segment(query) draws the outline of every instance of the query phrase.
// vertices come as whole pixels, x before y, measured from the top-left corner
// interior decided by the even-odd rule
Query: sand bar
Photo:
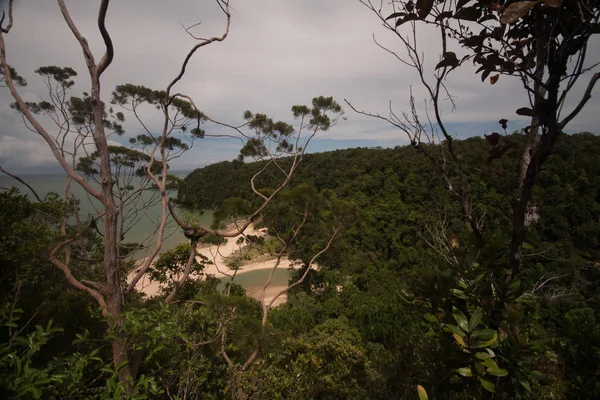
[[[197,249],[198,254],[201,254],[209,259],[213,263],[206,266],[202,275],[198,275],[194,274],[190,275],[190,279],[203,279],[204,275],[212,275],[218,278],[231,277],[235,271],[230,269],[226,264],[227,258],[231,256],[235,251],[240,250],[241,246],[237,241],[244,235],[239,235],[232,238],[226,238],[226,243],[219,245],[199,245]],[[245,273],[258,270],[273,269],[276,263],[276,258],[256,262],[250,262],[241,266],[238,270],[236,275],[238,276]],[[146,274],[136,285],[136,289],[141,291],[149,297],[158,296],[160,289],[160,283],[150,281]],[[265,292],[265,300],[268,304],[274,296],[287,286],[275,285],[270,285]],[[262,290],[263,284],[246,288],[248,296],[258,299],[260,299]],[[245,235],[265,236],[265,230],[256,230],[252,224],[246,230]],[[282,258],[277,269],[286,269],[290,268],[290,261],[286,258]],[[286,301],[287,296],[284,294],[275,301],[274,306]],[[136,271],[133,271],[128,278],[131,279]]]

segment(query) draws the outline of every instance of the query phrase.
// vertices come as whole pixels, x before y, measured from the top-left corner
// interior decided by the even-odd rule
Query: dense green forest
[[[167,306],[132,293],[124,300],[132,307],[125,313],[122,332],[131,351],[140,355],[132,361],[139,370],[134,392],[162,399],[175,392],[182,398],[230,398],[232,391],[252,399],[292,398],[305,399],[329,398],[378,399],[417,398],[416,385],[424,386],[430,398],[449,399],[485,395],[483,384],[507,375],[502,388],[509,398],[595,399],[600,395],[599,251],[600,225],[600,137],[588,133],[562,136],[540,174],[534,197],[535,211],[523,250],[523,271],[511,294],[509,317],[518,327],[518,331],[496,324],[493,276],[509,242],[510,194],[514,189],[519,152],[509,151],[500,159],[488,161],[488,145],[485,139],[474,137],[455,143],[468,168],[475,207],[484,215],[489,244],[476,254],[457,203],[449,196],[427,159],[411,146],[382,149],[361,148],[306,155],[289,186],[258,222],[270,228],[295,221],[281,221],[281,208],[294,209],[297,199],[317,199],[314,208],[318,215],[335,203],[356,204],[356,217],[318,261],[320,268],[294,289],[286,303],[273,310],[265,332],[260,334],[260,305],[238,286],[226,297],[215,280],[187,282],[180,294],[181,302]],[[1,229],[3,335],[12,341],[3,343],[1,385],[5,398],[16,395],[25,398],[79,398],[99,396],[117,386],[117,372],[105,362],[110,347],[100,315],[90,296],[65,286],[64,277],[48,264],[46,252],[61,235],[49,215],[60,211],[61,201],[55,196],[34,204],[23,193],[2,192]],[[229,216],[228,207],[254,201],[248,181],[263,164],[234,161],[215,164],[192,172],[179,190],[179,203],[202,208],[213,207]],[[322,241],[327,221],[322,215],[302,231],[290,250],[291,257],[306,262],[310,248]],[[260,357],[246,370],[229,368],[222,355],[222,341],[213,339],[229,310],[235,310],[228,321],[227,357],[244,362],[261,336]],[[452,235],[452,249],[445,254],[434,240],[439,224]],[[277,184],[277,169],[256,184],[264,191]],[[464,368],[477,368],[480,361],[488,374],[477,383]],[[474,275],[465,275],[458,270],[469,262]],[[468,350],[459,343],[468,340],[480,351]],[[515,133],[504,140],[522,141],[522,136]],[[458,265],[447,262],[448,256],[460,261]],[[478,306],[468,317],[470,304]]]
[[[332,190],[338,198],[354,202],[362,211],[361,222],[348,230],[335,246],[341,253],[331,252],[331,264],[336,260],[348,272],[364,271],[366,259],[400,268],[418,263],[420,256],[427,247],[423,239],[426,225],[445,218],[449,230],[458,235],[464,230],[464,224],[458,204],[448,195],[440,178],[428,160],[410,146],[399,146],[394,149],[379,149],[361,148],[306,155],[302,166],[293,177],[291,185],[310,185],[318,191]],[[539,218],[530,231],[529,245],[537,249],[551,247],[541,258],[545,260],[568,259],[579,264],[598,260],[599,230],[598,188],[599,156],[595,150],[600,140],[594,134],[579,134],[561,137],[553,154],[541,171],[534,201]],[[486,223],[493,229],[509,229],[511,193],[515,188],[515,173],[520,155],[518,151],[510,151],[500,160],[489,162],[488,143],[482,138],[474,137],[456,143],[457,148],[465,158],[473,184],[472,194],[477,208],[485,211]],[[197,170],[187,176],[178,194],[178,202],[189,207],[204,208],[218,208],[227,198],[238,198],[250,201],[255,198],[250,187],[250,179],[264,164],[233,161],[217,163]],[[272,167],[269,174],[262,174],[256,182],[257,187],[272,187],[278,183],[276,169]],[[523,141],[522,135],[514,134],[506,138],[517,142]],[[361,267],[351,268],[360,260],[364,263]],[[533,266],[540,259],[532,258]]]
[[[600,30],[600,0],[396,0],[389,2],[358,0],[340,7],[335,1],[238,3],[223,0],[141,8],[107,0],[70,7],[59,0],[53,14],[38,3],[3,1],[0,22],[0,96],[9,120],[0,138],[13,146],[2,154],[0,172],[20,183],[22,190],[3,183],[0,194],[0,399],[417,399],[421,400],[600,399],[600,139],[593,121],[593,89],[600,79],[593,43]],[[318,139],[382,138],[387,133],[406,145],[393,148],[358,148],[311,154]],[[38,172],[56,162],[65,176],[56,193],[38,192],[15,172],[37,165]],[[172,167],[236,158],[198,169],[183,179],[168,173]],[[386,58],[375,59],[358,44],[365,31]],[[299,105],[295,98],[315,89],[333,93]],[[182,236],[181,242],[168,249],[169,227]],[[498,119],[497,132],[485,134],[477,127]],[[171,36],[168,25],[184,17],[178,36]],[[461,136],[451,121],[471,128]],[[248,284],[254,272],[261,273],[259,284]],[[346,112],[357,120],[345,128]],[[143,234],[134,238],[133,229],[142,225]],[[294,101],[284,114],[282,101]],[[42,34],[30,35],[35,24]],[[595,131],[570,135],[576,129]]]

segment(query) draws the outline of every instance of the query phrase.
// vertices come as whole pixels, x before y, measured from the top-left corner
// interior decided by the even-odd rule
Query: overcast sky
[[[247,109],[292,122],[289,110],[293,104],[309,104],[312,98],[319,95],[332,96],[345,107],[347,119],[314,141],[310,150],[319,151],[361,146],[378,146],[391,147],[408,143],[403,134],[380,121],[354,114],[342,101],[348,98],[357,108],[386,114],[390,100],[397,111],[407,108],[410,87],[423,98],[415,72],[401,64],[374,44],[372,37],[398,52],[403,51],[399,43],[358,0],[232,0],[231,35],[223,42],[205,47],[196,53],[184,78],[175,90],[192,96],[199,107],[211,117],[234,125],[240,123],[243,111]],[[221,35],[226,20],[215,2],[178,0],[111,1],[106,24],[115,45],[115,59],[102,78],[102,94],[107,99],[116,84],[131,83],[162,90],[177,73],[183,59],[195,42],[181,27],[203,22],[192,31],[199,36]],[[21,0],[15,2],[13,30],[6,36],[8,61],[29,83],[22,91],[26,100],[35,101],[44,93],[44,83],[33,71],[43,65],[71,66],[79,72],[73,95],[89,90],[89,80],[80,48],[64,22],[56,2],[47,0]],[[474,76],[472,68],[465,68],[451,75],[448,85],[458,105],[455,112],[448,105],[443,114],[456,138],[483,134],[499,129],[497,121],[501,118],[509,119],[509,129],[520,129],[526,121],[517,119],[514,109],[528,105],[521,85],[515,78],[501,77],[494,87]],[[18,172],[48,171],[57,164],[41,139],[24,127],[19,116],[8,107],[12,100],[6,88],[0,88],[0,162],[5,168]],[[239,149],[239,141],[206,139],[195,143],[194,148],[172,165],[175,170],[188,170],[217,161],[234,159]],[[91,44],[97,60],[101,57],[103,49],[96,24],[98,1],[66,1],[72,17]],[[596,95],[567,130],[599,132],[600,96]],[[426,33],[420,42],[430,67],[438,61],[439,49],[435,38]],[[128,137],[142,133],[141,128],[130,118],[126,124],[126,135],[113,140],[126,145]],[[148,113],[145,117],[152,129],[160,129],[160,114]],[[599,61],[598,41],[590,45],[589,62]],[[574,104],[587,79],[582,79],[569,104]],[[206,125],[207,133],[230,133],[221,128]]]

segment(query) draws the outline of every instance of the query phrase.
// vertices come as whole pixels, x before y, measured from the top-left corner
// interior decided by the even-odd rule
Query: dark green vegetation
[[[481,137],[454,143],[470,172],[472,204],[483,217],[488,246],[474,254],[473,239],[458,203],[446,192],[442,180],[425,157],[410,146],[391,149],[350,149],[307,156],[291,185],[313,185],[319,191],[332,190],[338,198],[356,203],[362,212],[360,222],[344,232],[332,249],[320,258],[321,271],[313,273],[291,300],[273,314],[273,325],[296,335],[306,334],[323,323],[344,324],[357,335],[375,375],[362,371],[360,388],[373,383],[378,390],[369,389],[370,396],[412,398],[415,385],[422,384],[435,398],[458,398],[480,388],[455,372],[471,363],[466,375],[474,374],[479,358],[467,361],[458,342],[473,339],[464,332],[474,331],[479,318],[487,329],[478,329],[484,343],[498,336],[491,350],[499,355],[482,381],[491,382],[507,374],[512,382],[510,397],[543,398],[551,393],[562,398],[598,398],[600,327],[597,323],[599,304],[600,179],[600,138],[591,134],[562,136],[539,175],[539,184],[534,188],[534,210],[523,247],[522,272],[510,290],[509,318],[520,327],[512,332],[494,325],[495,274],[500,274],[510,236],[510,194],[514,192],[519,151],[508,151],[501,159],[489,160],[489,143]],[[250,200],[249,177],[259,165],[234,162],[219,163],[190,173],[178,197],[182,202],[199,207],[215,206],[231,195]],[[473,300],[472,325],[460,330],[462,313]],[[514,134],[501,140],[521,144],[525,137]],[[257,186],[268,187],[276,183],[264,178]],[[484,361],[490,358],[486,354],[470,350]],[[455,330],[463,339],[452,340]]]
[[[102,102],[100,79],[116,53],[105,23],[109,0],[101,0],[97,22],[106,50],[98,62],[61,0],[57,4],[83,51],[91,86],[81,97],[71,96],[76,72],[68,67],[43,67],[35,71],[46,80],[49,97],[26,103],[17,87],[27,84],[9,65],[4,38],[13,27],[12,0],[0,20],[0,85],[8,88],[25,123],[43,138],[68,176],[64,202],[54,195],[36,204],[10,188],[1,193],[1,300],[0,389],[6,398],[68,398],[399,399],[599,399],[598,248],[598,139],[590,134],[567,136],[564,132],[590,99],[600,72],[592,73],[582,94],[569,93],[581,76],[597,67],[586,62],[589,40],[600,31],[599,0],[482,1],[398,0],[389,3],[358,0],[379,19],[404,51],[387,50],[412,70],[425,91],[427,112],[424,116],[410,90],[408,109],[390,110],[386,117],[346,102],[353,111],[385,120],[408,137],[411,147],[391,150],[350,150],[303,158],[310,139],[342,120],[343,108],[331,97],[315,97],[311,106],[292,106],[293,125],[248,110],[240,127],[213,120],[198,108],[192,97],[174,90],[196,49],[227,39],[230,23],[229,0],[216,1],[227,21],[222,35],[199,39],[182,60],[180,72],[161,91],[130,84],[117,86],[109,102],[140,122],[146,133],[128,140],[142,151],[109,146],[110,134],[122,135],[125,115]],[[458,143],[443,119],[445,99],[455,106],[446,84],[452,72],[468,62],[477,66],[476,78],[494,85],[500,79],[517,78],[525,91],[515,98],[515,113],[532,118],[523,133],[507,136],[496,133]],[[237,241],[269,252],[279,266],[289,257],[299,266],[287,287],[288,303],[271,310],[277,297],[256,302],[233,279],[224,285],[214,278],[191,282],[188,277],[205,269],[208,260],[196,257],[196,244],[236,237],[252,223],[268,231],[269,241],[248,236]],[[238,161],[201,170],[182,183],[167,176],[168,163],[191,147],[172,134],[199,140],[211,135],[200,127],[209,121],[231,130],[243,140]],[[137,214],[126,216],[128,202],[150,185],[134,188],[131,178],[149,178],[161,203],[162,216],[153,253],[137,265],[126,257],[133,247],[125,245],[126,222],[134,223]],[[149,300],[136,290],[159,251],[168,212],[190,241],[158,257],[151,278],[173,289]],[[176,216],[165,188],[181,185],[179,202],[188,206],[216,208],[214,227]],[[97,216],[82,217],[69,185],[74,181],[100,203]],[[162,113],[162,133],[147,127],[136,110],[141,106]],[[439,36],[422,48],[420,26]],[[49,116],[57,131],[49,132],[37,117]],[[498,115],[500,125],[506,134],[509,115]],[[75,150],[67,150],[67,134],[74,134]],[[84,143],[92,136],[95,150],[88,152]],[[487,110],[493,114],[495,100],[492,95]]]
[[[563,136],[541,171],[535,191],[536,221],[528,226],[520,278],[512,288],[509,318],[518,324],[518,332],[494,324],[494,268],[500,268],[509,238],[510,196],[518,163],[518,151],[509,151],[500,159],[487,163],[489,144],[480,137],[454,143],[469,169],[474,207],[484,211],[488,246],[476,255],[459,207],[447,193],[426,159],[410,146],[391,149],[353,149],[307,155],[287,191],[263,214],[264,225],[294,223],[274,218],[301,200],[312,199],[311,206],[321,210],[333,201],[359,206],[359,221],[346,230],[319,260],[320,271],[312,271],[302,285],[295,288],[287,303],[273,310],[261,347],[261,356],[244,371],[229,368],[221,353],[219,331],[225,322],[228,327],[227,356],[242,363],[252,352],[260,335],[260,305],[235,284],[227,297],[218,291],[218,280],[184,284],[177,302],[167,307],[132,294],[126,300],[129,306],[121,329],[138,375],[133,392],[166,399],[168,393],[190,398],[229,398],[233,395],[254,399],[309,398],[417,398],[416,385],[425,386],[430,398],[445,399],[486,396],[482,385],[490,383],[514,398],[595,399],[600,395],[599,253],[600,249],[600,138],[591,134]],[[2,316],[1,381],[4,397],[45,398],[57,395],[61,398],[120,396],[124,391],[110,362],[110,337],[105,337],[103,320],[92,299],[66,285],[63,277],[45,261],[45,252],[60,237],[51,213],[63,206],[57,198],[47,198],[45,204],[33,203],[17,192],[1,192]],[[249,178],[262,164],[233,161],[205,167],[188,176],[178,198],[187,204],[202,208],[245,201],[224,201],[234,196],[252,202]],[[327,227],[314,222],[302,233],[291,250],[293,257],[305,261],[306,244],[320,241],[318,231]],[[186,259],[186,249],[175,250],[158,261],[175,274],[168,257]],[[257,181],[257,187],[267,188],[277,184],[266,179]],[[484,371],[479,382],[469,380],[476,370]],[[515,133],[503,140],[522,141],[523,137]],[[85,269],[85,262],[78,262],[73,268]],[[438,238],[448,231],[447,242]]]

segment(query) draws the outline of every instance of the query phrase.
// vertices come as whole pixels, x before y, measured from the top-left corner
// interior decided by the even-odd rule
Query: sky
[[[391,103],[396,113],[408,109],[411,86],[418,103],[423,105],[425,96],[414,71],[377,46],[372,38],[400,54],[403,50],[400,44],[358,0],[232,0],[231,29],[225,41],[202,48],[194,55],[183,80],[174,89],[193,97],[196,104],[211,118],[233,125],[241,124],[243,111],[261,112],[275,119],[294,122],[289,109],[295,104],[308,104],[315,95],[333,96],[345,109],[345,118],[329,131],[320,133],[307,150],[314,152],[353,147],[392,147],[409,143],[403,133],[383,121],[356,114],[344,102],[345,98],[359,109],[386,115]],[[199,37],[220,36],[225,28],[225,18],[215,2],[183,0],[110,2],[106,23],[115,47],[114,61],[102,76],[102,94],[106,101],[117,84],[131,83],[161,90],[175,77],[187,52],[196,42],[182,27],[202,22],[192,32]],[[70,66],[79,72],[72,95],[90,90],[89,78],[80,47],[63,20],[56,2],[45,0],[21,0],[14,3],[14,28],[6,37],[7,60],[29,83],[19,90],[27,101],[38,101],[45,92],[44,81],[32,71],[42,65]],[[509,130],[522,128],[527,121],[515,114],[515,109],[529,105],[524,91],[518,79],[502,76],[494,86],[474,75],[474,68],[468,65],[453,73],[446,83],[456,102],[455,111],[446,100],[443,105],[443,117],[454,137],[461,138],[499,131],[498,119],[509,119]],[[11,98],[7,88],[0,88],[0,166],[17,173],[42,173],[56,170],[57,163],[41,138],[24,127],[20,116],[10,109]],[[207,138],[195,142],[193,148],[171,164],[172,170],[191,170],[211,163],[236,158],[241,142],[231,139]],[[98,1],[65,1],[73,19],[89,42],[97,60],[102,56],[104,48],[96,25]],[[568,132],[588,131],[599,133],[600,96],[595,95],[578,118],[566,128]],[[423,30],[418,38],[429,70],[439,61],[439,45],[436,36]],[[115,143],[127,145],[129,137],[144,133],[139,124],[129,117],[125,124],[126,135],[109,138]],[[142,116],[150,129],[160,130],[162,114],[149,110]],[[587,80],[581,79],[566,105],[567,110],[578,102]],[[596,41],[589,45],[588,58],[590,63],[600,60],[600,47]],[[227,129],[207,124],[204,128],[208,134],[232,134]],[[44,120],[49,131],[54,127]]]

